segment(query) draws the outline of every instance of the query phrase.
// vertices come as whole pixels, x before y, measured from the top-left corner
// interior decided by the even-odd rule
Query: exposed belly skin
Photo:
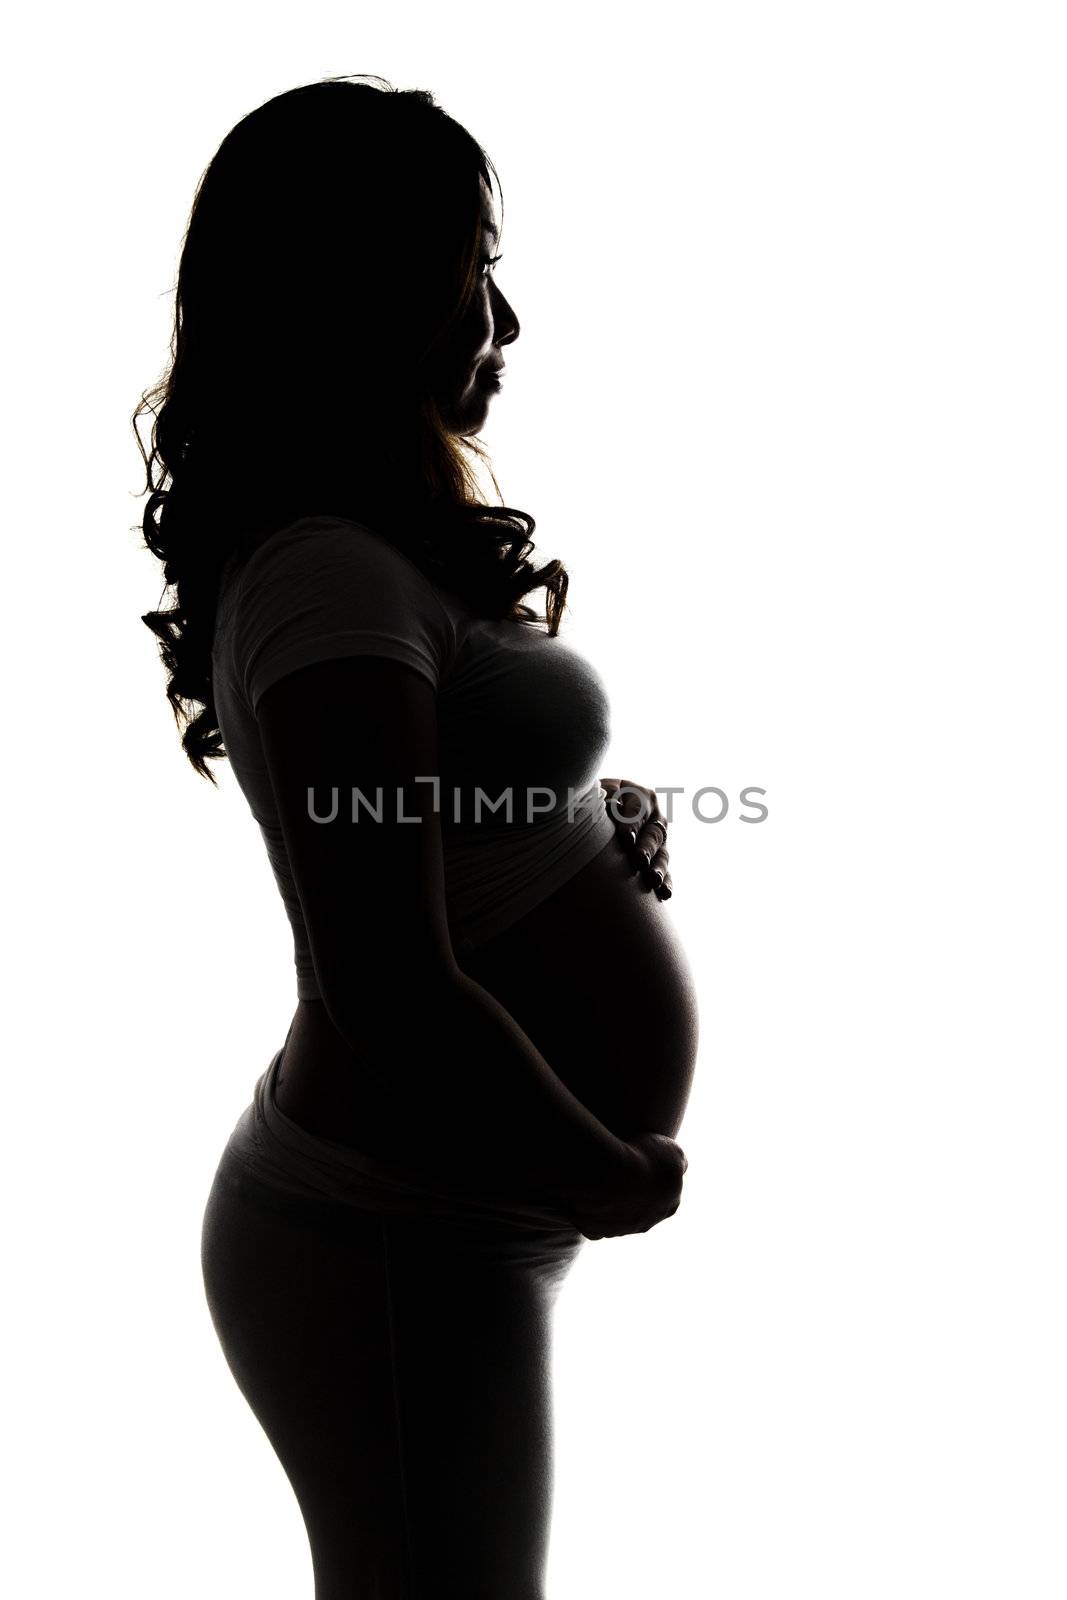
[[[677,1137],[689,1097],[697,1058],[699,1021],[694,981],[668,906],[644,883],[616,838],[592,861],[514,925],[461,959],[460,968],[510,1012],[559,1078],[613,1133],[624,1139],[647,1129]],[[360,1125],[366,1130],[365,1112],[350,1090],[358,1077],[352,1052],[336,1032],[321,1002],[299,1002],[275,1089],[279,1108],[315,1135],[358,1146]]]
[[[677,1136],[689,1098],[697,1055],[699,1018],[693,977],[668,908],[636,872],[616,838],[575,876],[512,927],[462,959],[461,967],[509,1011],[566,1086],[613,1132],[623,1139],[646,1129]]]

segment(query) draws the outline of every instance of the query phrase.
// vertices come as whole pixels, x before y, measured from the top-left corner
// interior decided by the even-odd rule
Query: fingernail
[[[643,865],[646,869],[650,867],[651,863],[651,854],[646,851],[640,851],[640,858]]]
[[[626,833],[626,837],[631,847],[635,846],[637,837],[636,830],[630,828]]]
[[[661,887],[664,880],[664,876],[661,869],[656,869],[653,876],[657,888]]]

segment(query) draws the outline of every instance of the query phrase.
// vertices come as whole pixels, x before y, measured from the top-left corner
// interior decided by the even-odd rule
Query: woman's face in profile
[[[478,434],[487,419],[491,398],[501,388],[498,373],[503,364],[502,346],[518,337],[519,323],[511,306],[493,280],[491,264],[498,240],[491,193],[482,179],[482,231],[479,284],[466,313],[444,353],[444,375],[440,381],[436,397],[448,429],[460,435]]]

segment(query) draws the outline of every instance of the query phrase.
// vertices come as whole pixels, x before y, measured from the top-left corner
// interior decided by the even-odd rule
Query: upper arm
[[[389,541],[345,519],[307,518],[267,541],[248,559],[229,616],[233,669],[258,728],[319,985],[331,1014],[368,994],[383,1002],[399,987],[410,1001],[413,980],[422,985],[458,972],[447,927],[440,825],[431,778],[439,775],[436,691],[454,659],[456,640],[451,620],[430,580]],[[381,816],[361,804],[353,821],[352,791],[359,790]]]
[[[233,659],[241,691],[253,714],[257,714],[261,696],[274,682],[304,666],[334,658],[363,655],[403,662],[436,688],[453,661],[457,647],[454,627],[429,579],[393,543],[346,519],[304,518],[254,551],[240,580],[231,619]]]
[[[441,836],[435,784],[423,780],[439,777],[436,693],[431,683],[410,665],[394,659],[357,655],[316,661],[277,678],[258,698],[257,721],[294,881],[301,904],[320,991],[333,1017],[365,999],[380,1008],[395,1000],[410,1005],[419,991],[458,975],[447,922]],[[353,819],[353,792],[365,796]]]

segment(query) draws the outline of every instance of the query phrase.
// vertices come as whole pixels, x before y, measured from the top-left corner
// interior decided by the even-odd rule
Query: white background
[[[5,591],[8,925],[4,1163],[9,1561],[26,1564],[9,1593],[311,1600],[311,1558],[288,1481],[224,1364],[200,1286],[199,1220],[223,1142],[285,1031],[294,1002],[289,933],[259,838],[228,768],[216,793],[181,756],[152,637],[138,617],[160,601],[160,566],[139,545],[143,479],[128,416],[166,360],[178,248],[197,179],[232,123],[276,92],[325,75],[371,72],[433,93],[489,150],[505,188],[501,283],[523,324],[485,435],[506,501],[537,516],[537,559],[562,556],[571,573],[569,636],[606,677],[615,718],[608,772],[651,785],[765,787],[767,823],[703,825],[675,801],[670,906],[700,984],[702,1061],[681,1140],[690,1161],[682,1210],[651,1234],[587,1245],[556,1309],[557,1476],[549,1598],[1061,1600],[1067,1589],[1064,1501],[1063,602],[1065,364],[1064,54],[1054,5],[909,3],[507,7],[186,4],[43,10],[10,39],[5,90]]]

